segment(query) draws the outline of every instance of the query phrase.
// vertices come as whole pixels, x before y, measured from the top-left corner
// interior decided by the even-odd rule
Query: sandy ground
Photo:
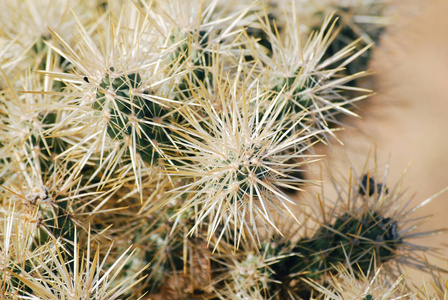
[[[404,186],[408,188],[407,197],[411,198],[414,193],[413,204],[417,204],[448,186],[448,0],[430,1],[423,0],[419,2],[421,8],[418,13],[407,5],[405,1],[401,15],[382,37],[380,45],[376,48],[371,68],[377,72],[378,79],[377,94],[370,101],[371,105],[360,112],[362,119],[355,122],[356,129],[348,129],[339,135],[348,149],[350,160],[356,169],[362,170],[369,151],[376,147],[379,167],[384,167],[389,160],[390,168],[388,184],[396,183],[405,168],[412,163],[404,179]],[[434,200],[431,204],[415,213],[416,216],[435,215],[429,222],[422,226],[424,230],[448,227],[448,191]],[[439,236],[416,242],[427,245],[439,245],[444,242],[447,244],[441,252],[445,259],[440,265],[448,268],[448,235]],[[342,151],[335,149],[330,156],[330,163],[348,168]],[[409,270],[410,275],[417,284],[421,283],[423,274]]]

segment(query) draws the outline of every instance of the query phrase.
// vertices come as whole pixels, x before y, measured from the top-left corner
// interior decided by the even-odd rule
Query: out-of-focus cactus
[[[324,210],[320,216],[307,215],[306,222],[303,226],[310,228],[307,234],[301,229],[288,231],[287,239],[277,238],[266,243],[258,250],[247,248],[239,251],[236,255],[231,250],[217,259],[217,266],[216,280],[221,283],[219,292],[222,298],[237,298],[243,285],[249,294],[256,294],[259,298],[306,299],[322,292],[324,296],[333,295],[330,289],[325,288],[330,280],[334,283],[333,287],[338,288],[338,284],[335,280],[337,274],[346,272],[341,267],[350,269],[354,286],[357,280],[368,280],[366,274],[374,275],[377,270],[383,268],[382,273],[391,278],[400,270],[394,270],[394,264],[398,266],[411,265],[424,270],[426,262],[421,254],[435,250],[428,247],[416,247],[409,241],[413,236],[412,231],[419,226],[405,221],[416,208],[406,210],[396,205],[402,196],[397,184],[388,194],[384,186],[383,192],[376,191],[370,195],[362,194],[358,189],[364,190],[369,187],[364,186],[365,180],[358,182],[362,186],[350,185],[348,190],[340,190],[338,196],[339,200]],[[295,242],[293,237],[298,236],[298,232],[304,233],[300,239]],[[346,290],[341,287],[347,294],[361,292]],[[413,294],[406,288],[402,288],[403,296],[406,292]],[[419,233],[420,237],[436,233]],[[331,215],[327,215],[324,211],[331,211]],[[327,299],[344,299],[330,297]],[[389,288],[384,284],[383,289]],[[431,198],[424,202],[430,202]]]

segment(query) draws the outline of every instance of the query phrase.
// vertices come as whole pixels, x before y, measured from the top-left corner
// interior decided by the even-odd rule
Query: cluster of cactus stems
[[[446,271],[428,263],[423,255],[434,249],[413,244],[410,240],[444,231],[420,232],[412,213],[434,198],[427,199],[416,208],[407,208],[407,194],[387,180],[388,171],[378,172],[376,165],[361,170],[351,169],[347,181],[315,181],[308,171],[326,157],[316,154],[315,146],[341,142],[336,135],[372,92],[360,85],[367,72],[372,46],[383,31],[389,4],[382,0],[258,1],[142,1],[21,0],[6,3],[1,12],[0,61],[2,79],[0,83],[0,195],[0,299],[398,299],[432,299],[430,293],[412,287],[402,275],[408,266],[433,274],[434,296],[447,295],[440,274]],[[333,186],[337,192],[334,200],[309,188],[314,185]]]

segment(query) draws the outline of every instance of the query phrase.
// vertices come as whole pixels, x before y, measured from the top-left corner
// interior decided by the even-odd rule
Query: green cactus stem
[[[201,30],[198,34],[191,32],[186,36],[186,41],[179,46],[175,51],[173,55],[173,61],[178,64],[191,64],[188,68],[192,68],[187,73],[187,75],[181,81],[177,88],[180,95],[174,98],[177,100],[188,99],[192,97],[192,94],[190,90],[193,87],[198,87],[202,84],[211,85],[212,75],[207,71],[207,67],[212,66],[212,58],[211,54],[207,49],[209,46],[209,39],[206,31]],[[199,49],[193,48],[192,43],[196,43],[197,40],[198,48]],[[172,42],[176,42],[174,36],[171,37]]]
[[[135,134],[136,149],[146,163],[151,164],[155,164],[161,156],[157,148],[161,145],[171,144],[171,140],[169,136],[171,132],[168,128],[164,127],[167,122],[168,109],[153,101],[137,95],[133,95],[132,90],[141,88],[142,82],[140,73],[130,73],[115,78],[110,74],[114,72],[114,68],[110,68],[110,73],[106,75],[100,84],[96,94],[96,100],[93,104],[93,108],[97,110],[103,110],[107,109],[109,113],[109,119],[107,127],[108,134],[112,139],[119,140],[123,140],[127,137],[131,137],[135,128],[132,121],[137,121],[139,129]],[[106,92],[113,94],[113,101],[107,102]]]

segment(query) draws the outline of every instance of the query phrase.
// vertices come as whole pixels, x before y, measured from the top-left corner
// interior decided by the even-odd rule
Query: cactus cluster
[[[287,238],[269,235],[260,248],[246,248],[236,254],[224,252],[216,260],[216,265],[233,271],[218,273],[217,281],[222,285],[222,298],[245,299],[241,294],[241,286],[247,284],[249,299],[310,299],[314,297],[328,299],[344,299],[344,293],[351,295],[348,299],[369,299],[374,290],[390,291],[384,295],[406,296],[413,295],[405,288],[396,294],[395,288],[403,279],[398,276],[393,279],[403,266],[411,263],[423,268],[424,263],[417,253],[409,248],[411,232],[417,228],[416,224],[399,222],[411,215],[414,210],[394,205],[402,196],[398,186],[394,187],[390,193],[378,192],[367,195],[355,189],[365,189],[365,181],[359,178],[358,187],[354,184],[338,191],[338,201],[331,204],[318,214],[308,214],[303,219],[304,223],[292,230],[289,223],[284,225]],[[390,281],[378,283],[369,289],[349,291],[350,284],[363,286],[362,281],[366,284],[381,271],[382,275]],[[344,282],[348,287],[340,286],[339,278],[350,275],[352,283]],[[430,251],[430,248],[422,248],[423,251]]]
[[[403,192],[371,169],[351,172],[346,183],[314,181],[308,171],[326,157],[316,154],[315,146],[340,142],[337,132],[346,126],[347,118],[358,116],[356,109],[372,92],[358,83],[366,74],[372,45],[384,28],[377,25],[387,23],[385,1],[354,0],[288,1],[127,1],[23,0],[9,3],[0,14],[6,22],[0,33],[0,64],[2,79],[0,83],[0,197],[0,299],[353,299],[386,299],[390,297],[421,297],[421,291],[413,289],[400,274],[403,266],[412,266],[427,272],[442,272],[446,270],[427,264],[422,255],[433,249],[409,243],[413,237],[433,234],[418,231],[418,220],[408,219],[415,209],[407,209]],[[316,185],[339,187],[335,200],[310,189]],[[433,283],[443,295],[440,277],[434,276]]]

